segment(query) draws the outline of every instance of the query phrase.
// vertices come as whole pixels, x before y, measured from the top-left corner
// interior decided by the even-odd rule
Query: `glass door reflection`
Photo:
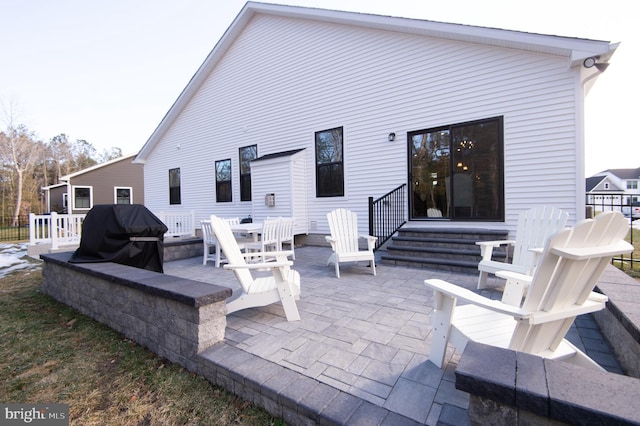
[[[412,195],[410,199],[411,205],[411,218],[415,219],[440,217],[449,218],[449,211],[447,189],[447,179],[450,173],[450,154],[449,129],[425,132],[410,133],[411,152],[410,157],[410,178]]]

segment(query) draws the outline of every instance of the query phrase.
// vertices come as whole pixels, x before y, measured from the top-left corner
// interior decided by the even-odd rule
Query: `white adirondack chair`
[[[372,273],[376,276],[374,252],[373,251],[377,237],[366,235],[360,235],[358,232],[357,213],[344,209],[337,209],[327,213],[327,217],[331,234],[332,235],[324,237],[331,245],[333,252],[327,261],[327,265],[334,263],[335,267],[336,277],[340,278],[339,263],[348,262],[369,261]],[[367,243],[367,250],[359,250],[359,238],[365,239]]]
[[[503,240],[476,242],[480,246],[482,259],[478,266],[479,273],[478,290],[486,287],[487,278],[489,273],[494,274],[498,271],[506,270],[523,274],[531,275],[535,266],[537,258],[546,241],[550,236],[563,229],[568,219],[568,213],[550,206],[540,206],[520,213],[515,240]],[[511,248],[513,252],[511,262],[505,262],[493,260],[493,249],[506,244],[507,249]]]
[[[491,300],[469,290],[438,279],[425,280],[425,284],[434,290],[435,307],[432,315],[433,333],[429,359],[439,367],[443,366],[448,342],[461,352],[470,340],[490,345],[528,353],[546,358],[559,359],[602,370],[600,366],[564,338],[576,316],[597,311],[605,308],[606,296],[592,291],[613,255],[633,252],[633,246],[623,240],[629,231],[629,225],[620,212],[606,212],[597,216],[595,220],[586,220],[572,228],[567,228],[550,237],[543,250],[539,264],[532,276],[510,272],[498,273],[510,280],[525,280],[530,288],[521,305],[516,306],[496,300]],[[470,302],[465,305],[456,305],[458,299]]]
[[[227,313],[232,313],[243,309],[268,305],[281,302],[288,321],[300,320],[300,316],[297,308],[296,301],[300,296],[300,274],[290,267],[294,264],[286,258],[289,252],[269,252],[269,256],[275,256],[275,261],[260,263],[246,263],[245,256],[262,256],[262,253],[242,253],[228,223],[212,214],[211,222],[217,240],[229,263],[224,265],[224,269],[232,269],[242,289],[241,295],[226,303]],[[273,275],[254,278],[250,270],[266,270],[270,270]]]

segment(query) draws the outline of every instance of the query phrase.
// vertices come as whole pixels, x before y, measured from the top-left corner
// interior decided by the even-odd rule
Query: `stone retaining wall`
[[[470,394],[469,418],[472,424],[511,425],[549,425],[572,424],[595,425],[640,425],[640,413],[637,409],[637,399],[640,392],[640,379],[587,369],[561,361],[545,359],[528,354],[490,346],[470,341],[462,355],[456,371],[456,388]]]
[[[110,327],[161,356],[184,366],[191,371],[197,371],[197,354],[223,340],[226,326],[226,312],[225,299],[233,294],[229,288],[176,277],[142,269],[113,263],[68,263],[71,252],[40,255],[44,262],[42,290],[53,298]]]
[[[466,346],[456,371],[456,388],[471,394],[469,414],[472,424],[510,425],[514,424],[543,425],[568,424],[601,424],[640,425],[640,413],[636,408],[640,387],[640,283],[616,268],[610,265],[598,282],[597,289],[609,297],[606,309],[591,314],[598,324],[603,335],[609,342],[626,375],[622,375],[581,368],[565,362],[547,360],[527,354],[470,342]]]
[[[597,288],[609,298],[606,309],[592,314],[602,333],[609,342],[615,355],[623,369],[626,375],[640,379],[640,283],[613,266],[609,266],[599,281]]]
[[[201,256],[203,255],[203,243],[202,238],[165,238],[164,243],[163,258],[164,262],[168,262],[178,260]]]

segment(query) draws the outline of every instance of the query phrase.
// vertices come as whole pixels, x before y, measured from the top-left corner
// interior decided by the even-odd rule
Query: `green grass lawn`
[[[86,425],[283,425],[283,421],[227,392],[179,366],[159,357],[109,328],[54,300],[40,291],[41,270],[13,273],[0,279],[0,401],[10,403],[63,403],[69,405],[71,424]]]
[[[614,265],[626,272],[629,275],[635,278],[640,278],[640,229],[632,228],[625,240],[632,243],[634,247],[634,252],[628,255],[623,256],[626,259],[630,259],[631,255],[634,261],[632,267],[630,262],[620,262],[614,261]]]

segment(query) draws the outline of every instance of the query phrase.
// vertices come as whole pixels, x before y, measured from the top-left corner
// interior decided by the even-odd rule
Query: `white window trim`
[[[129,190],[129,204],[133,204],[133,188],[131,187],[124,187],[120,186],[118,187],[114,187],[114,192],[113,203],[116,204],[117,204],[117,191],[120,189],[125,189]]]
[[[93,206],[93,187],[91,186],[77,185],[79,186],[72,186],[72,193],[71,191],[72,199],[72,203],[73,205],[72,210],[79,210],[86,211],[90,210]],[[88,188],[89,190],[89,206],[88,208],[82,207],[76,207],[75,190],[78,188]]]

